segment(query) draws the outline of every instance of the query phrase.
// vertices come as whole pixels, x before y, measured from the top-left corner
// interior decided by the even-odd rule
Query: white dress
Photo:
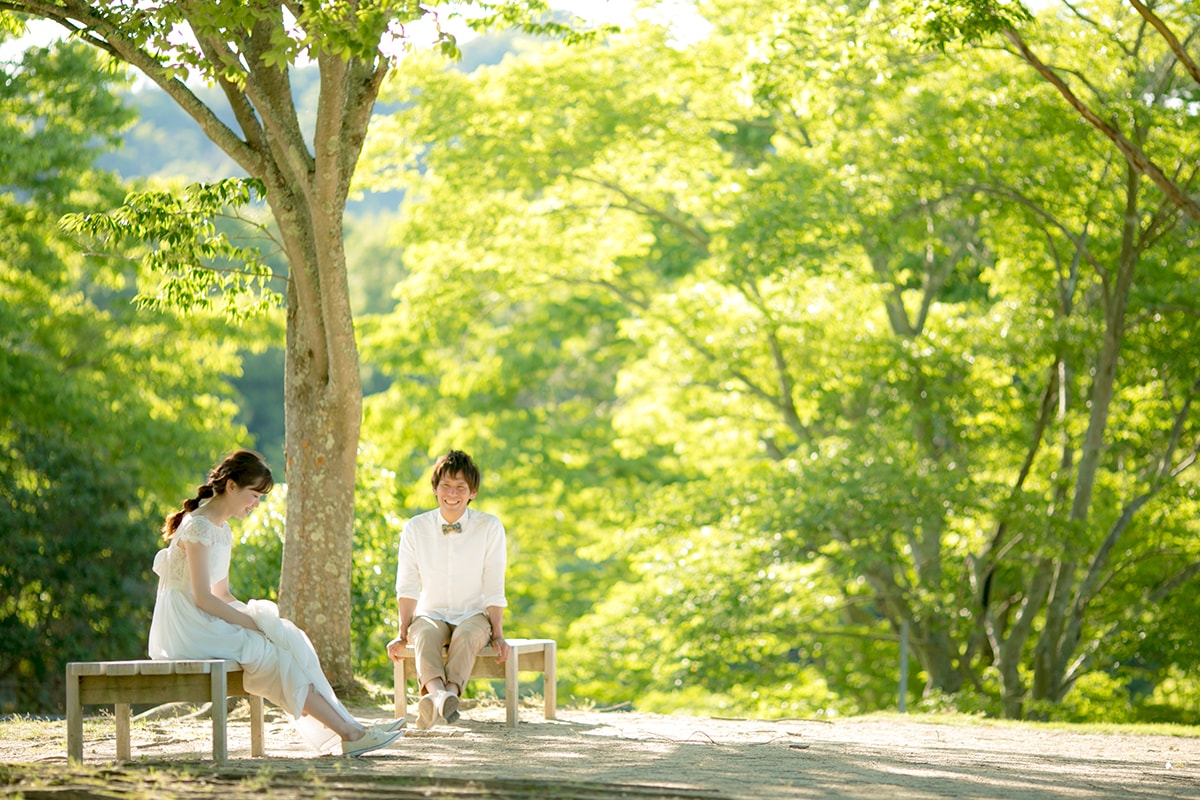
[[[253,617],[267,636],[203,612],[194,602],[186,549],[178,545],[183,542],[198,542],[209,547],[209,576],[214,585],[228,577],[232,550],[232,532],[227,523],[219,526],[203,517],[186,514],[167,548],[157,552],[153,567],[160,580],[149,635],[149,654],[151,659],[232,659],[243,667],[243,685],[249,692],[263,697],[286,711],[300,734],[319,752],[333,752],[342,743],[339,735],[302,711],[311,685],[348,721],[354,721],[334,694],[307,636],[288,620],[279,618],[275,604],[262,599],[233,605]]]

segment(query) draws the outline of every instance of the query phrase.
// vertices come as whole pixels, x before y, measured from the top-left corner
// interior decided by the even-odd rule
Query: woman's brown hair
[[[228,480],[232,480],[237,486],[251,489],[266,494],[273,488],[274,482],[271,472],[262,455],[254,451],[242,449],[231,453],[209,471],[206,482],[197,488],[195,497],[185,500],[180,510],[168,515],[162,528],[164,539],[170,540],[178,528],[184,516],[200,507],[202,501],[225,492]]]

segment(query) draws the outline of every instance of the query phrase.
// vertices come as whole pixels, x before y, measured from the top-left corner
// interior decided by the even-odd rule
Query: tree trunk
[[[1025,685],[1021,673],[1023,654],[1033,626],[1045,601],[1054,567],[1050,559],[1041,559],[1025,588],[1024,596],[1019,604],[1014,623],[1006,632],[1003,619],[1008,609],[989,607],[986,611],[985,623],[995,658],[995,665],[1000,678],[1002,711],[1003,718],[1020,719],[1024,716]]]
[[[356,456],[361,422],[361,383],[345,267],[341,206],[337,201],[313,204],[282,179],[269,187],[268,200],[280,230],[290,267],[288,283],[284,401],[285,413],[285,467],[288,489],[285,538],[279,596],[281,612],[309,635],[331,684],[346,687],[353,679],[350,639],[352,555]]]
[[[947,620],[931,615],[918,620],[907,600],[904,592],[894,579],[888,568],[866,568],[863,574],[875,594],[880,609],[899,631],[905,621],[910,624],[913,634],[911,642],[913,654],[926,674],[925,694],[938,693],[953,695],[962,688],[963,675],[958,662],[958,652]],[[848,538],[841,536],[841,540],[848,544]]]
[[[1126,171],[1125,210],[1121,249],[1116,270],[1106,287],[1104,314],[1105,325],[1101,347],[1094,366],[1094,377],[1089,396],[1090,416],[1076,473],[1075,489],[1066,536],[1068,541],[1083,533],[1089,523],[1094,487],[1104,447],[1109,416],[1114,396],[1129,297],[1140,253],[1138,192],[1140,177],[1131,165]],[[1084,571],[1085,578],[1077,583],[1079,559],[1071,553],[1060,562],[1043,631],[1035,649],[1033,697],[1060,702],[1072,684],[1067,678],[1068,669],[1078,650],[1082,625],[1099,584],[1099,575],[1107,565],[1109,549],[1101,548],[1088,558],[1091,563]]]
[[[925,695],[935,692],[948,695],[957,694],[963,687],[963,675],[958,663],[958,650],[948,625],[943,621],[931,623],[914,624],[914,630],[917,634],[913,642],[913,651],[926,674]]]
[[[352,550],[354,513],[355,464],[361,416],[361,387],[357,377],[358,358],[351,327],[341,333],[342,346],[335,356],[355,365],[353,381],[331,381],[321,376],[305,326],[298,322],[299,304],[289,297],[285,377],[286,472],[288,487],[285,542],[280,588],[280,602],[283,613],[309,634],[327,675],[335,686],[347,686],[353,675],[350,643]]]
[[[354,680],[350,632],[355,473],[362,412],[362,388],[346,268],[343,221],[348,187],[362,147],[374,100],[387,67],[327,56],[320,59],[321,83],[311,174],[303,176],[281,169],[277,184],[269,183],[268,199],[289,256],[285,377],[285,451],[288,498],[280,594],[281,611],[307,632],[333,686],[346,687]]]

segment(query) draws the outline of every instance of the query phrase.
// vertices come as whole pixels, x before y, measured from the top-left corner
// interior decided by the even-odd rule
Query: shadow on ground
[[[1067,730],[1032,724],[1005,725],[967,719],[878,717],[837,720],[727,720],[698,717],[565,710],[553,721],[528,713],[516,730],[505,726],[503,706],[472,708],[458,726],[410,732],[391,748],[355,758],[313,756],[281,716],[268,717],[265,758],[249,759],[248,724],[235,715],[229,726],[229,764],[217,767],[211,760],[211,724],[199,719],[145,719],[132,726],[133,761],[116,762],[113,718],[100,715],[85,721],[85,765],[68,764],[65,757],[65,727],[60,721],[0,723],[0,796],[21,796],[29,800],[89,800],[93,798],[229,800],[265,796],[279,800],[506,799],[583,800],[621,798],[636,800],[949,800],[1107,800],[1126,797],[1200,800],[1200,739],[1186,735],[1146,735]]]

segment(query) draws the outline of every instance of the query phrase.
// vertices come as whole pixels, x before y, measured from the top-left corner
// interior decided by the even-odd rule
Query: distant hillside
[[[192,181],[213,181],[246,173],[204,135],[196,124],[163,92],[151,84],[128,94],[128,103],[138,111],[139,120],[126,135],[123,148],[99,158],[99,165],[127,178],[148,177],[180,177]],[[462,45],[462,59],[455,67],[468,73],[481,66],[499,63],[506,55],[519,51],[530,39],[522,34],[503,32],[472,40]],[[293,94],[300,117],[310,135],[314,126],[319,90],[317,69],[313,67],[292,71]],[[395,212],[401,199],[399,192],[374,194],[351,204],[347,214],[353,217]],[[194,89],[199,97],[233,127],[233,116],[217,87],[200,86]],[[379,105],[375,113],[388,113],[395,109]]]

